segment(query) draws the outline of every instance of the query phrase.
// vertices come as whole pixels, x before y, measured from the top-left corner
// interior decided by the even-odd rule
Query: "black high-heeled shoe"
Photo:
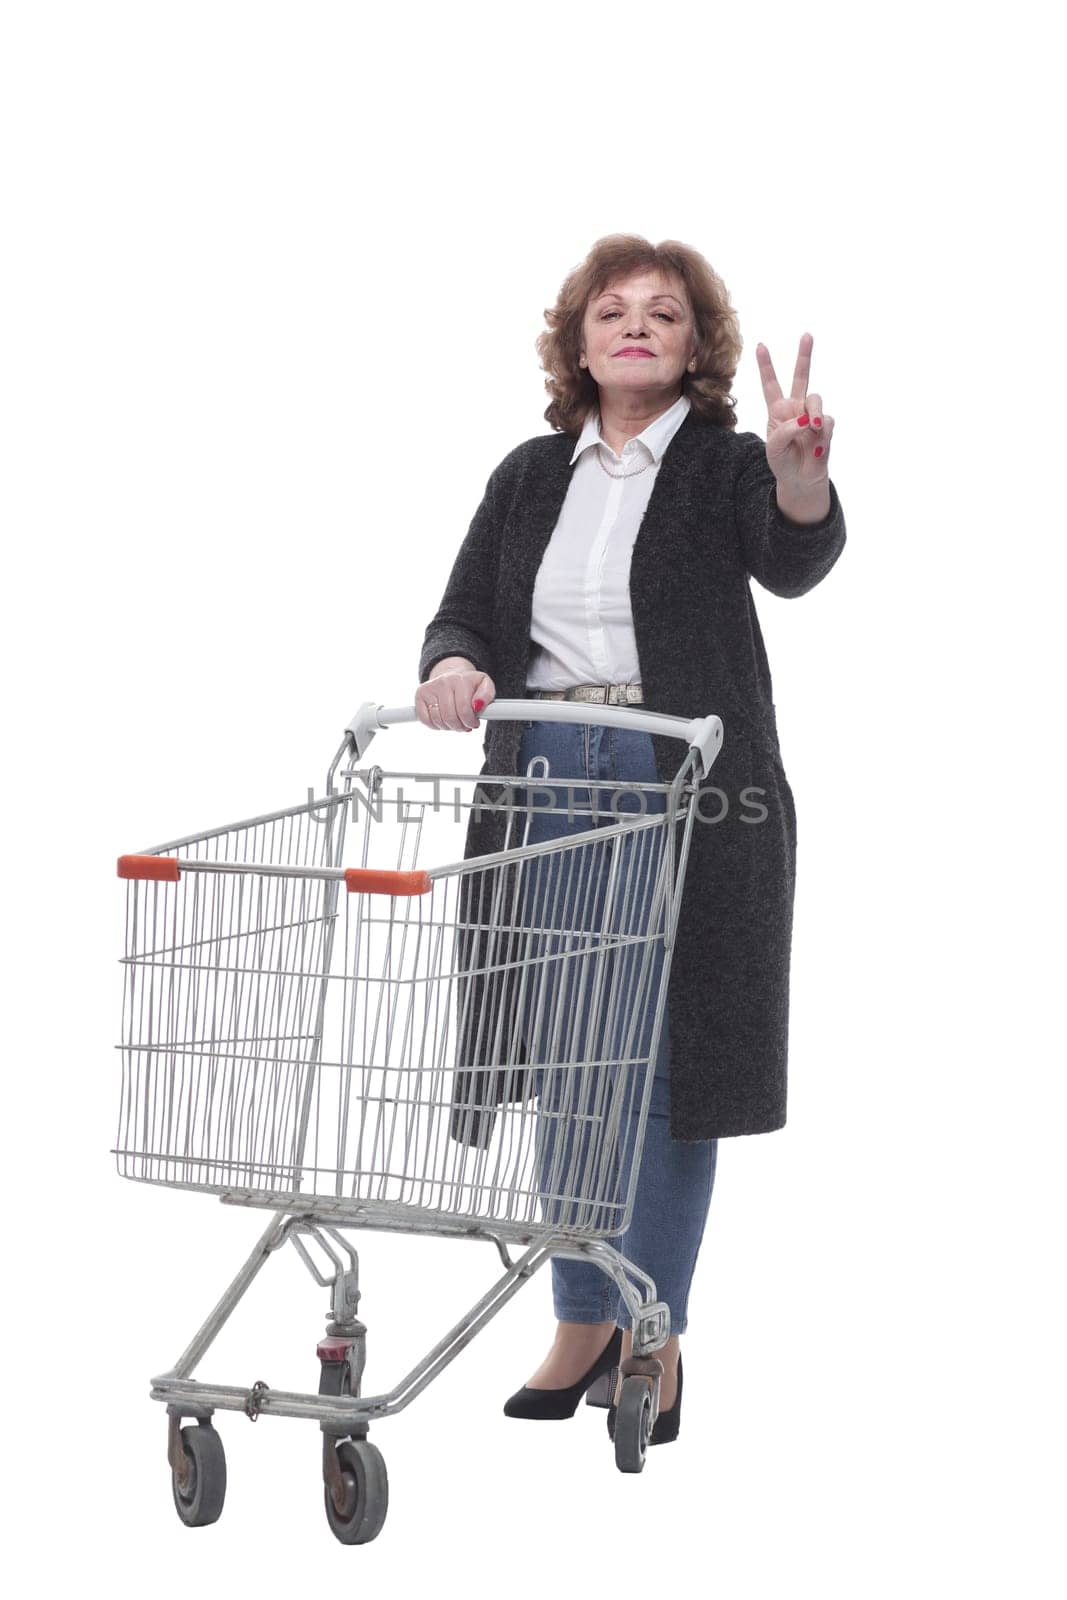
[[[677,1438],[679,1430],[683,1376],[681,1352],[679,1350],[677,1380],[677,1390],[675,1402],[669,1410],[661,1410],[653,1427],[649,1440],[649,1445],[672,1442]],[[608,1407],[607,1426],[610,1439],[614,1439],[617,1406],[613,1403]]]
[[[506,1401],[503,1409],[505,1416],[541,1420],[560,1420],[573,1417],[583,1395],[602,1379],[613,1385],[613,1375],[621,1353],[622,1329],[617,1325],[605,1349],[585,1374],[571,1386],[559,1389],[537,1389],[524,1386]],[[606,1393],[609,1397],[613,1388],[607,1387]]]

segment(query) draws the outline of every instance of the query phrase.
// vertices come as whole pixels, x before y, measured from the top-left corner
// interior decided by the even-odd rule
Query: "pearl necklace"
[[[646,460],[639,468],[620,471],[614,470],[605,464],[599,443],[596,448],[596,455],[603,471],[611,478],[626,478],[640,474],[653,464],[651,460]]]

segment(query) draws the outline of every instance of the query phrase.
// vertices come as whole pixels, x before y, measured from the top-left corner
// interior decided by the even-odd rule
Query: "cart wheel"
[[[384,1459],[377,1447],[365,1439],[349,1440],[338,1443],[337,1450],[345,1494],[344,1508],[339,1512],[328,1484],[325,1488],[325,1509],[330,1528],[340,1542],[353,1545],[370,1542],[378,1535],[384,1523],[388,1507],[388,1478]]]
[[[172,1473],[172,1489],[175,1506],[182,1521],[189,1527],[205,1526],[216,1522],[223,1509],[227,1480],[225,1456],[222,1440],[212,1425],[205,1422],[181,1428],[181,1441],[189,1467],[189,1475],[185,1488],[180,1488],[176,1475]]]
[[[614,1440],[616,1465],[621,1472],[636,1473],[643,1470],[651,1427],[651,1386],[648,1380],[637,1374],[624,1379],[615,1419]]]

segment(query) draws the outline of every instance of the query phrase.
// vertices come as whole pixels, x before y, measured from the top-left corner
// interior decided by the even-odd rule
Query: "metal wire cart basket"
[[[215,1410],[311,1418],[321,1424],[326,1518],[342,1543],[368,1543],[383,1527],[389,1497],[385,1460],[367,1436],[370,1422],[404,1409],[553,1254],[592,1260],[615,1282],[634,1322],[633,1355],[625,1360],[614,1442],[617,1467],[640,1472],[656,1414],[669,1314],[652,1281],[607,1241],[629,1226],[694,814],[692,797],[721,747],[722,725],[714,715],[691,721],[650,712],[566,701],[493,701],[481,717],[605,724],[679,737],[687,751],[672,784],[585,785],[567,798],[577,820],[556,838],[529,842],[536,809],[563,803],[543,758],[519,776],[395,773],[360,765],[377,730],[416,720],[414,707],[362,706],[328,772],[325,794],[306,803],[119,858],[127,893],[121,1105],[115,1151],[120,1175],[271,1211],[268,1228],[178,1362],[152,1382],[152,1397],[167,1404],[174,1504],[187,1526],[214,1522],[222,1510],[227,1473]],[[362,1395],[367,1329],[358,1316],[358,1254],[347,1234],[361,1228],[491,1241],[505,1269],[489,1290],[388,1393]],[[192,1374],[260,1269],[288,1238],[331,1300],[316,1395],[193,1380]],[[504,809],[505,849],[462,860],[464,827],[478,807]],[[589,1404],[610,1403],[606,1378],[587,1394]],[[599,809],[601,787],[616,793],[610,810]],[[432,846],[448,864],[421,865]]]

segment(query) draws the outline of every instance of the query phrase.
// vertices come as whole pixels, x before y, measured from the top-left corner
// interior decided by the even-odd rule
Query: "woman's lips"
[[[647,359],[654,359],[654,353],[650,351],[637,349],[625,349],[616,353],[616,358]]]

